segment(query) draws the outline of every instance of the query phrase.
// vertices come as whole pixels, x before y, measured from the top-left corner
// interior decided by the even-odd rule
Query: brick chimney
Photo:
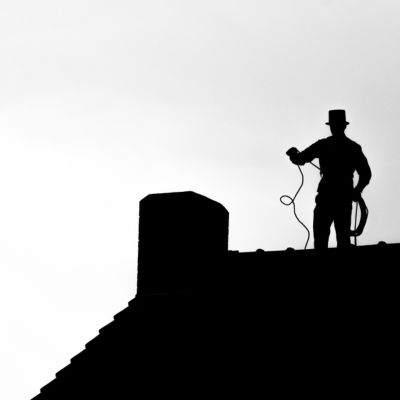
[[[183,192],[151,194],[140,200],[139,217],[138,284],[137,289],[138,295],[158,293],[165,293],[191,291],[204,285],[212,278],[214,268],[218,268],[219,261],[228,252],[228,229],[229,213],[222,205],[206,197],[190,191]]]

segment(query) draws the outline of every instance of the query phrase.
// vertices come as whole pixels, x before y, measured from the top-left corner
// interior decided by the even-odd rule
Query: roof
[[[349,376],[354,384],[359,379],[381,382],[393,373],[389,363],[398,336],[397,319],[398,267],[392,262],[400,255],[400,244],[387,245],[365,246],[346,250],[330,249],[324,252],[291,250],[274,252],[227,252],[218,270],[202,288],[189,288],[180,292],[139,295],[88,343],[83,351],[71,359],[71,363],[56,374],[56,378],[44,387],[34,400],[105,398],[110,399],[176,397],[191,398],[212,393],[228,396],[255,390],[265,394],[280,386],[282,391],[307,387],[309,391],[316,388],[316,381],[336,377],[333,391],[345,383]],[[389,388],[380,386],[380,394]]]

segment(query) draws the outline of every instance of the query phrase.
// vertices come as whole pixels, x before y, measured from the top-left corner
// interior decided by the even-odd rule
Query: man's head
[[[342,110],[338,109],[336,110],[330,110],[329,113],[329,122],[326,122],[326,125],[329,125],[331,132],[333,136],[342,136],[345,134],[345,130],[349,122],[346,121],[346,117],[345,110]]]

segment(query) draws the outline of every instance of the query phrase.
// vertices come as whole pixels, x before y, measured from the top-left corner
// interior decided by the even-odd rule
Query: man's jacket
[[[340,137],[330,136],[330,137],[319,140],[297,155],[293,156],[292,161],[299,165],[303,165],[317,158],[319,159],[320,169],[322,178],[317,191],[322,194],[338,193],[349,194],[353,191],[353,178],[355,170],[359,176],[359,179],[356,188],[361,193],[364,188],[369,182],[371,178],[371,170],[360,145],[345,136]]]

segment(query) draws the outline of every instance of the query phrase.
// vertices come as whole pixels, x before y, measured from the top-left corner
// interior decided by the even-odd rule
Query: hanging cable
[[[316,169],[320,170],[320,167],[312,162],[308,162],[316,168]]]
[[[310,232],[306,225],[301,221],[296,212],[295,200],[297,196],[302,188],[304,183],[304,175],[302,170],[300,166],[298,164],[297,166],[301,175],[301,183],[297,191],[293,197],[290,196],[286,194],[280,197],[280,201],[283,205],[288,206],[293,205],[293,211],[294,215],[297,220],[304,228],[307,232],[307,239],[305,244],[304,249],[307,249],[307,247],[310,237]],[[315,167],[319,169],[315,164],[313,164]]]

